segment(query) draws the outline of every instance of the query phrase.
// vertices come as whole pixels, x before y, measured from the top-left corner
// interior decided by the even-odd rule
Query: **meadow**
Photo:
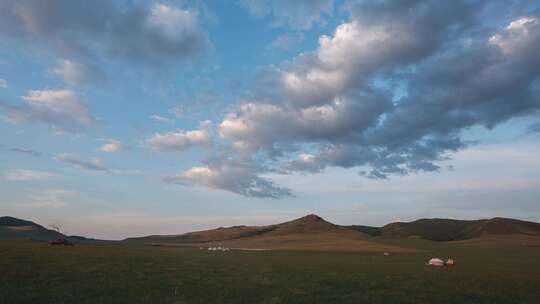
[[[376,253],[297,252],[275,251],[255,252],[239,251],[217,252],[187,248],[177,248],[122,244],[79,244],[74,247],[50,247],[46,243],[27,241],[0,241],[0,304],[34,303],[130,303],[385,303],[540,303],[540,247],[536,245],[473,246],[431,242],[411,239],[382,241],[418,249],[420,252],[396,254],[388,256]],[[455,267],[432,268],[424,265],[427,259],[436,255],[444,258],[451,256],[458,262]]]

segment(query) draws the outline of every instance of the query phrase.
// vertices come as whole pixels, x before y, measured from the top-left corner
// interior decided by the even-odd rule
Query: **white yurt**
[[[443,266],[445,265],[444,261],[439,258],[431,258],[428,263],[429,266],[437,266],[435,267]]]

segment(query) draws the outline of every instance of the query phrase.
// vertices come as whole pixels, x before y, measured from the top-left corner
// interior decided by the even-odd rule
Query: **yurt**
[[[432,258],[429,260],[427,265],[432,266],[438,267],[443,266],[445,265],[444,261],[438,258]]]

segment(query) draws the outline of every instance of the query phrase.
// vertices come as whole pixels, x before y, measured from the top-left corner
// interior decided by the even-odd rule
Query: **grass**
[[[222,303],[457,303],[540,303],[540,247],[488,248],[473,246],[462,246],[416,240],[389,241],[393,244],[410,246],[424,250],[420,253],[397,254],[386,257],[379,254],[301,252],[209,252],[196,249],[151,247],[124,245],[80,245],[73,248],[50,247],[43,243],[26,241],[0,241],[0,303],[12,304],[23,303]],[[423,265],[431,255],[452,256],[457,260],[457,266],[452,268],[431,268]]]

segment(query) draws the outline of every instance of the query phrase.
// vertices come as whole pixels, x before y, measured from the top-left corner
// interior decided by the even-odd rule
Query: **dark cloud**
[[[7,0],[0,3],[0,34],[15,39],[24,39],[46,43],[68,57],[92,57],[98,55],[105,55],[111,58],[119,58],[138,63],[169,63],[198,55],[208,47],[209,43],[205,33],[201,30],[196,11],[163,4],[155,3],[148,7],[141,4],[123,3],[100,0],[93,1],[75,0],[53,0],[49,1],[31,0]]]
[[[41,152],[30,149],[24,148],[14,147],[10,149],[9,150],[13,152],[25,154],[30,155],[35,157],[39,157],[43,155],[42,154]]]
[[[74,166],[81,169],[93,171],[109,171],[109,169],[104,165],[103,161],[97,158],[88,160],[84,160],[74,155],[68,154],[59,154],[54,157],[55,160],[73,165]]]
[[[219,126],[220,135],[233,142],[233,147],[245,158],[274,165],[284,172],[318,172],[328,167],[359,168],[361,174],[371,178],[387,178],[391,175],[440,170],[439,162],[449,159],[452,154],[471,145],[460,137],[461,132],[472,126],[483,126],[489,129],[510,119],[538,113],[540,106],[540,57],[536,54],[540,46],[540,15],[536,13],[523,13],[508,20],[505,25],[497,29],[484,25],[481,18],[486,1],[451,1],[409,0],[405,1],[353,1],[346,6],[351,12],[351,20],[339,26],[332,37],[320,37],[319,47],[315,52],[302,54],[289,63],[267,69],[252,100],[241,105],[238,110],[228,115]],[[508,9],[512,10],[512,3],[507,3]]]
[[[408,78],[408,94],[387,117],[384,125],[366,136],[368,144],[382,142],[398,146],[406,145],[431,134],[451,134],[469,126],[480,125],[490,128],[509,119],[534,113],[540,106],[539,94],[540,90],[540,58],[532,51],[540,47],[540,16],[534,15],[520,18],[514,21],[504,29],[485,38],[464,46],[454,48],[432,58],[418,67],[417,71]]]
[[[272,198],[276,199],[291,196],[291,193],[289,189],[278,186],[270,180],[258,175],[261,169],[249,162],[242,162],[229,159],[214,159],[209,161],[203,166],[194,167],[175,175],[164,177],[164,181],[168,183],[182,184],[202,186],[212,188],[228,191],[246,196],[261,198]]]
[[[355,132],[360,132],[375,124],[380,115],[393,106],[387,97],[376,92],[354,92],[353,94],[335,99],[332,103],[324,105],[300,109],[268,103],[250,103],[242,105],[237,112],[229,115],[219,126],[220,135],[233,140],[238,148],[254,151],[261,148],[271,148],[276,144],[293,141],[338,141],[354,135]]]
[[[532,133],[539,133],[540,135],[540,123],[537,123],[532,125],[528,128],[528,130],[531,134]]]

